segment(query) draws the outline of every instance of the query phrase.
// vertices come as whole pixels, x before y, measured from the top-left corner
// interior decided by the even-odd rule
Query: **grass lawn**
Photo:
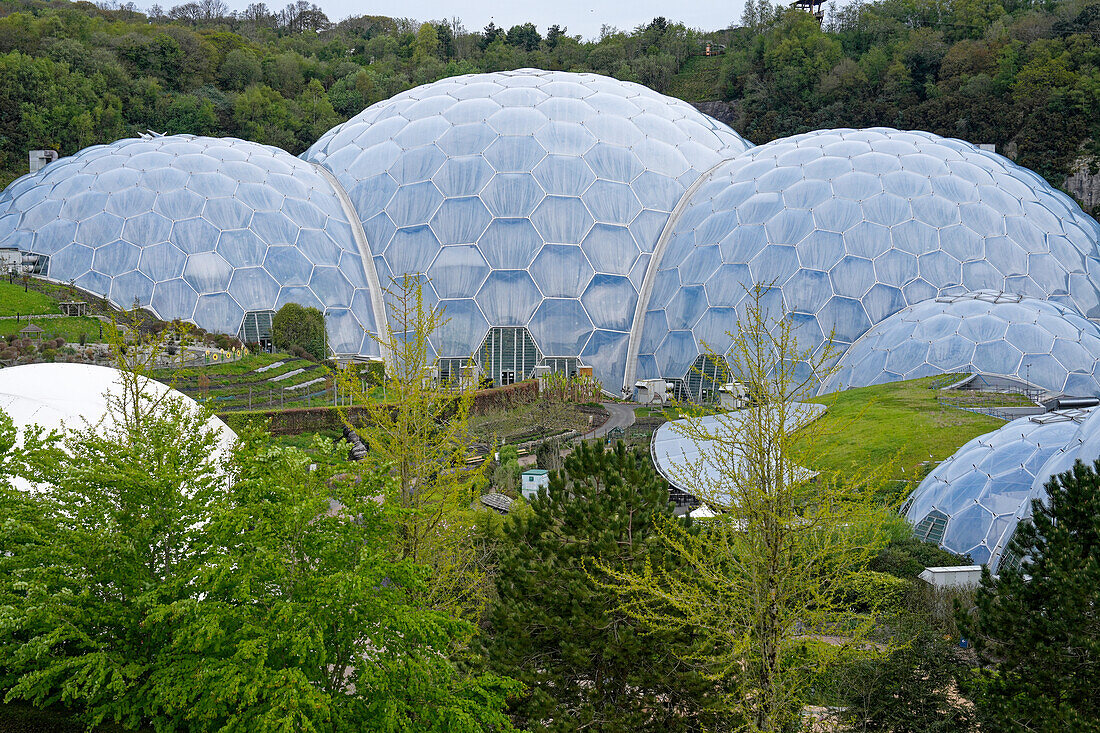
[[[63,317],[46,319],[31,319],[31,322],[43,329],[42,339],[46,340],[60,336],[68,343],[78,343],[82,333],[87,336],[88,341],[98,341],[101,322],[97,319],[89,317]],[[0,336],[17,333],[28,325],[27,319],[10,320],[0,320]]]
[[[936,391],[927,387],[941,377],[921,379],[849,390],[812,400],[829,406],[823,418],[828,436],[816,459],[803,464],[822,471],[843,474],[870,465],[879,465],[896,460],[895,479],[909,480],[922,475],[921,464],[927,462],[940,463],[970,439],[1004,426],[1004,422],[995,418],[956,409],[938,403]],[[1013,396],[1008,395],[1003,404],[1013,404]]]
[[[22,284],[10,284],[5,281],[0,281],[0,316],[29,315],[59,313],[61,312],[56,299],[35,290],[29,290],[25,293]]]

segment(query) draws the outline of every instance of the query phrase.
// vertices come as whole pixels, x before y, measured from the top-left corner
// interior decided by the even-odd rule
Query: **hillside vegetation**
[[[145,132],[233,135],[301,152],[330,127],[374,103],[416,85],[459,74],[529,67],[595,72],[637,82],[694,101],[729,101],[722,115],[755,144],[820,127],[889,125],[992,143],[1060,186],[1082,150],[1093,151],[1100,122],[1100,0],[1061,0],[1038,4],[1014,0],[883,0],[830,7],[823,29],[807,14],[752,1],[735,27],[709,32],[695,31],[661,17],[627,32],[607,27],[598,39],[584,40],[560,26],[467,29],[458,21],[357,16],[335,22],[305,0],[278,10],[257,2],[235,13],[221,0],[203,0],[141,13],[134,4],[6,0],[0,3],[0,184],[26,171],[28,149],[52,148],[68,156],[83,147]],[[707,39],[725,55],[701,57]]]

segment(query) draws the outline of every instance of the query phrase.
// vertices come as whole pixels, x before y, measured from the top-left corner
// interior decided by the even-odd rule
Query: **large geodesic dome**
[[[981,291],[954,296],[943,296],[907,307],[872,327],[847,350],[820,388],[820,393],[948,373],[964,372],[1013,377],[1056,394],[1100,395],[1100,327],[1066,307],[1054,302],[989,291]]]
[[[427,273],[426,293],[445,307],[449,324],[432,340],[439,356],[465,359],[480,349],[490,330],[526,328],[533,343],[521,332],[496,333],[486,348],[493,353],[508,352],[548,357],[581,358],[613,391],[622,383],[628,339],[644,274],[666,221],[689,187],[705,171],[751,146],[733,131],[684,103],[639,85],[596,75],[526,70],[449,78],[410,90],[375,105],[326,134],[302,156],[328,168],[342,184],[358,211],[382,282],[405,273]]]
[[[377,356],[375,334],[384,327],[384,291],[393,276],[417,275],[427,304],[445,307],[445,324],[431,338],[441,377],[452,377],[472,356],[488,379],[499,384],[532,376],[537,366],[569,373],[591,366],[607,392],[633,392],[638,378],[676,381],[681,398],[708,399],[730,372],[704,352],[726,352],[752,285],[765,284],[767,317],[790,319],[802,347],[821,348],[828,335],[845,355],[836,384],[872,383],[958,368],[1023,377],[1055,391],[1097,395],[1098,329],[1085,318],[1100,318],[1100,225],[1034,173],[959,140],[889,129],[817,131],[755,146],[690,105],[631,83],[595,75],[525,69],[445,79],[400,93],[330,130],[299,159],[281,150],[240,140],[155,135],[89,148],[18,180],[0,195],[0,247],[18,247],[52,280],[70,281],[125,308],[139,302],[163,318],[192,320],[207,329],[257,340],[279,306],[292,301],[325,311],[331,350],[341,356]],[[978,313],[967,292],[995,292],[995,309]]]
[[[803,347],[820,347],[829,334],[842,349],[898,310],[942,295],[987,289],[1060,302],[1089,317],[1100,315],[1100,293],[1092,277],[1099,273],[1096,248],[1100,227],[1073,202],[1034,173],[972,145],[926,133],[879,128],[864,130],[825,130],[781,139],[753,148],[716,168],[691,192],[664,234],[643,290],[644,325],[635,334],[628,365],[637,353],[638,376],[681,378],[706,344],[721,354],[730,344],[726,334],[742,315],[746,289],[757,283],[774,285],[768,302],[771,318],[790,317]]]
[[[45,274],[54,281],[71,282],[126,309],[137,303],[164,319],[189,320],[210,331],[238,335],[249,314],[265,318],[288,301],[315,307],[326,313],[331,347],[336,354],[378,353],[367,332],[376,330],[372,290],[373,267],[365,270],[354,229],[357,225],[323,171],[277,148],[236,139],[175,135],[127,139],[108,145],[90,147],[11,184],[0,197],[0,243],[43,257]]]
[[[1017,514],[1025,502],[1029,501],[1037,478],[1048,479],[1043,467],[1056,455],[1070,449],[1088,412],[1066,411],[1016,419],[995,431],[971,440],[929,474],[916,489],[908,501],[905,516],[914,526],[914,535],[960,555],[969,555],[977,564],[988,564],[995,573],[1003,548],[1018,521]]]

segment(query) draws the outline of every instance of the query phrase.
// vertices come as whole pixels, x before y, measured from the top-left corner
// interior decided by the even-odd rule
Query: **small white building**
[[[726,383],[719,387],[719,398],[720,406],[726,409],[731,410],[740,409],[746,406],[748,395],[748,388],[739,382],[734,381]]]
[[[668,403],[670,398],[671,385],[663,379],[646,379],[637,381],[635,385],[636,393],[635,401],[642,404],[658,404],[663,405]]]
[[[982,565],[969,565],[966,566],[928,567],[917,576],[936,589],[976,587],[980,584]]]
[[[525,499],[530,499],[537,495],[540,489],[548,487],[549,480],[548,471],[544,469],[530,469],[522,473],[521,480],[521,493]]]

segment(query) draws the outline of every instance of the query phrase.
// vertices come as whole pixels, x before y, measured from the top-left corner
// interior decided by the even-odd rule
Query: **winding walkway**
[[[612,429],[621,428],[625,429],[634,424],[635,420],[635,409],[638,405],[631,403],[606,402],[600,404],[609,414],[609,418],[599,427],[586,437],[595,438],[605,437]]]

